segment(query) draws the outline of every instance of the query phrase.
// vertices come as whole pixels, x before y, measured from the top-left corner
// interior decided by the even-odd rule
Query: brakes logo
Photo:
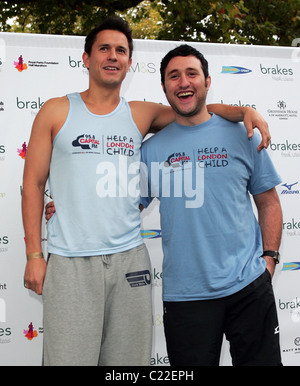
[[[243,67],[233,66],[222,66],[222,72],[220,73],[231,74],[246,74],[252,72],[252,70]]]
[[[149,285],[151,284],[151,278],[149,270],[143,270],[145,271],[140,271],[129,273],[128,272],[125,276],[127,280],[131,287],[139,287]]]

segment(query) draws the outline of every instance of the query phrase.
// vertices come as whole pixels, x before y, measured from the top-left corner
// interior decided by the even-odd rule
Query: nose
[[[182,74],[180,78],[180,87],[184,89],[185,88],[189,87],[190,84],[189,79],[186,75],[187,74]]]
[[[112,61],[116,61],[117,59],[116,50],[113,48],[112,47],[109,51],[108,59]]]

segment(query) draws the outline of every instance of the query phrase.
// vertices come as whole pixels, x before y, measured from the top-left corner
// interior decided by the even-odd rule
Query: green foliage
[[[85,35],[96,25],[108,16],[117,14],[125,18],[130,23],[135,38],[194,41],[267,45],[283,45],[290,46],[294,38],[300,38],[300,0],[250,0],[244,1],[218,0],[130,0],[93,0],[89,1],[77,0],[58,0],[16,1],[0,1],[2,12],[0,16],[0,31],[7,31],[55,34]]]
[[[85,35],[96,25],[98,24],[108,16],[114,15],[129,8],[138,5],[141,0],[92,0],[88,1],[78,0],[62,0],[56,1],[50,0],[28,1],[16,1],[0,1],[0,6],[2,10],[0,17],[0,30],[4,31],[25,32],[48,34]]]
[[[175,0],[163,0],[165,7],[161,11],[161,15],[164,21],[164,27],[160,31],[158,38],[163,39],[194,41],[200,41],[224,43],[241,43],[263,45],[286,45],[290,46],[293,39],[300,36],[300,0],[263,0],[231,1],[187,0],[183,1]]]

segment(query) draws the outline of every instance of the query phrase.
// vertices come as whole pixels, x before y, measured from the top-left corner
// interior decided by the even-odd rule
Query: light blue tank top
[[[139,175],[140,149],[142,141],[142,136],[132,118],[130,107],[122,97],[116,109],[108,115],[95,115],[88,110],[79,93],[68,94],[69,104],[69,113],[65,123],[55,138],[53,144],[53,149],[50,167],[49,182],[50,191],[55,204],[56,212],[48,224],[48,252],[71,257],[110,254],[127,250],[143,243],[140,231],[139,192]]]

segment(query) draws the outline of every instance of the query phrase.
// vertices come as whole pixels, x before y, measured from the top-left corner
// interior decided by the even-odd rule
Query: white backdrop
[[[24,235],[21,216],[21,198],[24,158],[33,120],[43,103],[49,98],[76,91],[84,91],[88,86],[88,75],[81,58],[85,38],[24,34],[0,33],[0,365],[41,365],[43,335],[41,298],[24,288],[23,281],[25,262]],[[209,102],[251,106],[261,112],[269,124],[272,136],[269,152],[283,180],[283,185],[278,187],[284,218],[281,252],[282,261],[273,280],[280,323],[282,357],[284,365],[300,366],[300,252],[299,248],[300,226],[299,196],[300,192],[300,135],[299,130],[300,114],[299,97],[300,75],[300,59],[297,48],[281,48],[200,43],[194,44],[209,60],[212,85],[209,95]],[[133,63],[122,88],[122,94],[129,100],[142,100],[166,103],[160,84],[159,70],[161,58],[179,42],[136,40]],[[152,365],[167,365],[168,361],[163,333],[161,291],[163,273],[161,266],[162,258],[158,202],[143,212],[143,235],[151,256],[154,309],[153,327],[154,337]],[[223,342],[221,365],[231,365],[227,342]],[[43,244],[46,251],[47,236],[44,225]],[[45,202],[50,193],[46,189]],[[88,323],[82,328],[88,328]]]

